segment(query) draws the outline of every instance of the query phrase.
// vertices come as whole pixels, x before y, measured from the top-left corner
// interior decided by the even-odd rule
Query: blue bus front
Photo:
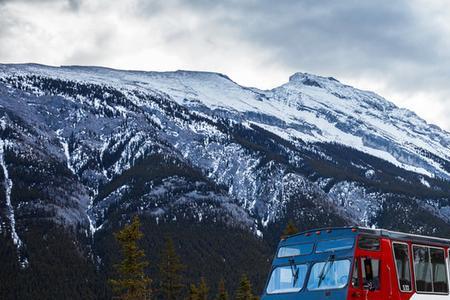
[[[356,230],[349,228],[339,228],[308,232],[288,237],[280,242],[276,253],[263,295],[261,300],[287,300],[291,299],[312,300],[340,300],[347,299],[348,289],[351,282],[350,274],[352,269],[355,245],[357,234]]]

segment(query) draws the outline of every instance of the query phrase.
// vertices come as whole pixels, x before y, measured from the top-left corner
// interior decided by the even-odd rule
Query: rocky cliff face
[[[42,233],[42,228],[56,228],[77,255],[94,269],[108,268],[111,232],[136,213],[146,220],[148,228],[164,228],[176,235],[178,225],[197,230],[218,234],[218,229],[241,236],[233,241],[238,244],[250,241],[261,257],[267,254],[287,219],[294,219],[301,228],[358,224],[429,234],[450,236],[450,134],[375,94],[346,86],[335,79],[300,73],[294,74],[286,84],[268,91],[240,86],[222,74],[181,71],[164,73],[124,71],[93,67],[51,67],[36,65],[0,65],[0,158],[3,187],[0,191],[0,216],[2,237],[10,246],[6,252],[13,253],[19,269],[33,269],[35,252],[57,233]],[[232,261],[230,249],[224,256]],[[211,251],[219,251],[210,244]]]

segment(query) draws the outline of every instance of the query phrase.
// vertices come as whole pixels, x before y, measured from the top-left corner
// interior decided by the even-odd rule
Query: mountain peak
[[[178,70],[172,73],[188,76],[216,76],[224,78],[231,81],[231,79],[226,75],[221,73],[208,71],[202,71],[184,70]]]
[[[327,82],[333,81],[337,83],[339,83],[340,82],[336,79],[332,77],[325,77],[312,74],[303,72],[297,72],[295,73],[289,77],[289,82],[292,83],[301,83],[305,85],[313,86],[318,87],[323,87],[323,84]]]

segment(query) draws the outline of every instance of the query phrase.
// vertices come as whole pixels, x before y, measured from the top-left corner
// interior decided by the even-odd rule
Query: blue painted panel
[[[336,228],[338,229],[326,230],[322,230],[319,235],[312,231],[307,235],[304,233],[292,236],[280,242],[276,252],[277,254],[279,248],[283,246],[296,244],[309,243],[313,243],[315,244],[313,252],[311,254],[291,257],[280,258],[276,257],[276,254],[272,264],[272,270],[278,266],[286,266],[290,265],[290,260],[294,260],[295,264],[308,264],[308,274],[302,289],[298,292],[279,294],[273,294],[269,295],[264,292],[261,300],[335,300],[342,300],[346,299],[348,291],[348,285],[342,289],[309,291],[306,287],[311,269],[312,265],[317,262],[323,262],[329,260],[331,254],[334,255],[334,260],[345,259],[349,259],[351,262],[354,255],[354,248],[355,246],[349,249],[344,249],[332,252],[328,252],[316,253],[316,245],[318,241],[334,240],[348,238],[356,240],[358,233],[351,230],[351,228]]]

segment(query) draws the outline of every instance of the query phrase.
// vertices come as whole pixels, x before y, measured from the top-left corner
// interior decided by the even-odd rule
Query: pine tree
[[[151,279],[145,275],[144,269],[148,266],[148,262],[145,258],[145,254],[143,250],[139,248],[138,241],[143,238],[143,234],[140,230],[140,219],[136,216],[131,223],[127,225],[121,230],[115,234],[115,237],[120,246],[123,259],[119,264],[115,265],[115,267],[118,273],[118,278],[109,280],[115,294],[122,300],[143,300],[150,299],[151,293],[150,285],[151,283]]]
[[[283,231],[281,238],[284,238],[291,235],[298,233],[299,231],[298,229],[292,220],[289,220],[287,224],[285,229]]]
[[[175,248],[173,240],[169,238],[166,239],[165,247],[161,254],[161,261],[159,267],[161,282],[161,291],[164,300],[175,300],[179,298],[181,292],[184,287],[182,280],[182,276],[181,272],[184,270],[184,266],[181,262],[180,258],[177,254]]]
[[[199,292],[197,286],[195,284],[191,284],[189,289],[189,293],[187,299],[185,300],[199,300]]]
[[[201,300],[206,300],[208,299],[208,295],[209,289],[207,285],[206,281],[204,277],[202,277],[199,284],[198,289],[198,299]]]
[[[250,281],[246,274],[244,274],[241,278],[241,280],[238,289],[236,293],[236,300],[256,300],[259,298],[258,297],[253,295]]]
[[[216,295],[216,300],[228,300],[229,298],[229,296],[225,286],[225,282],[223,278],[222,278],[219,283],[218,292],[217,297]]]

